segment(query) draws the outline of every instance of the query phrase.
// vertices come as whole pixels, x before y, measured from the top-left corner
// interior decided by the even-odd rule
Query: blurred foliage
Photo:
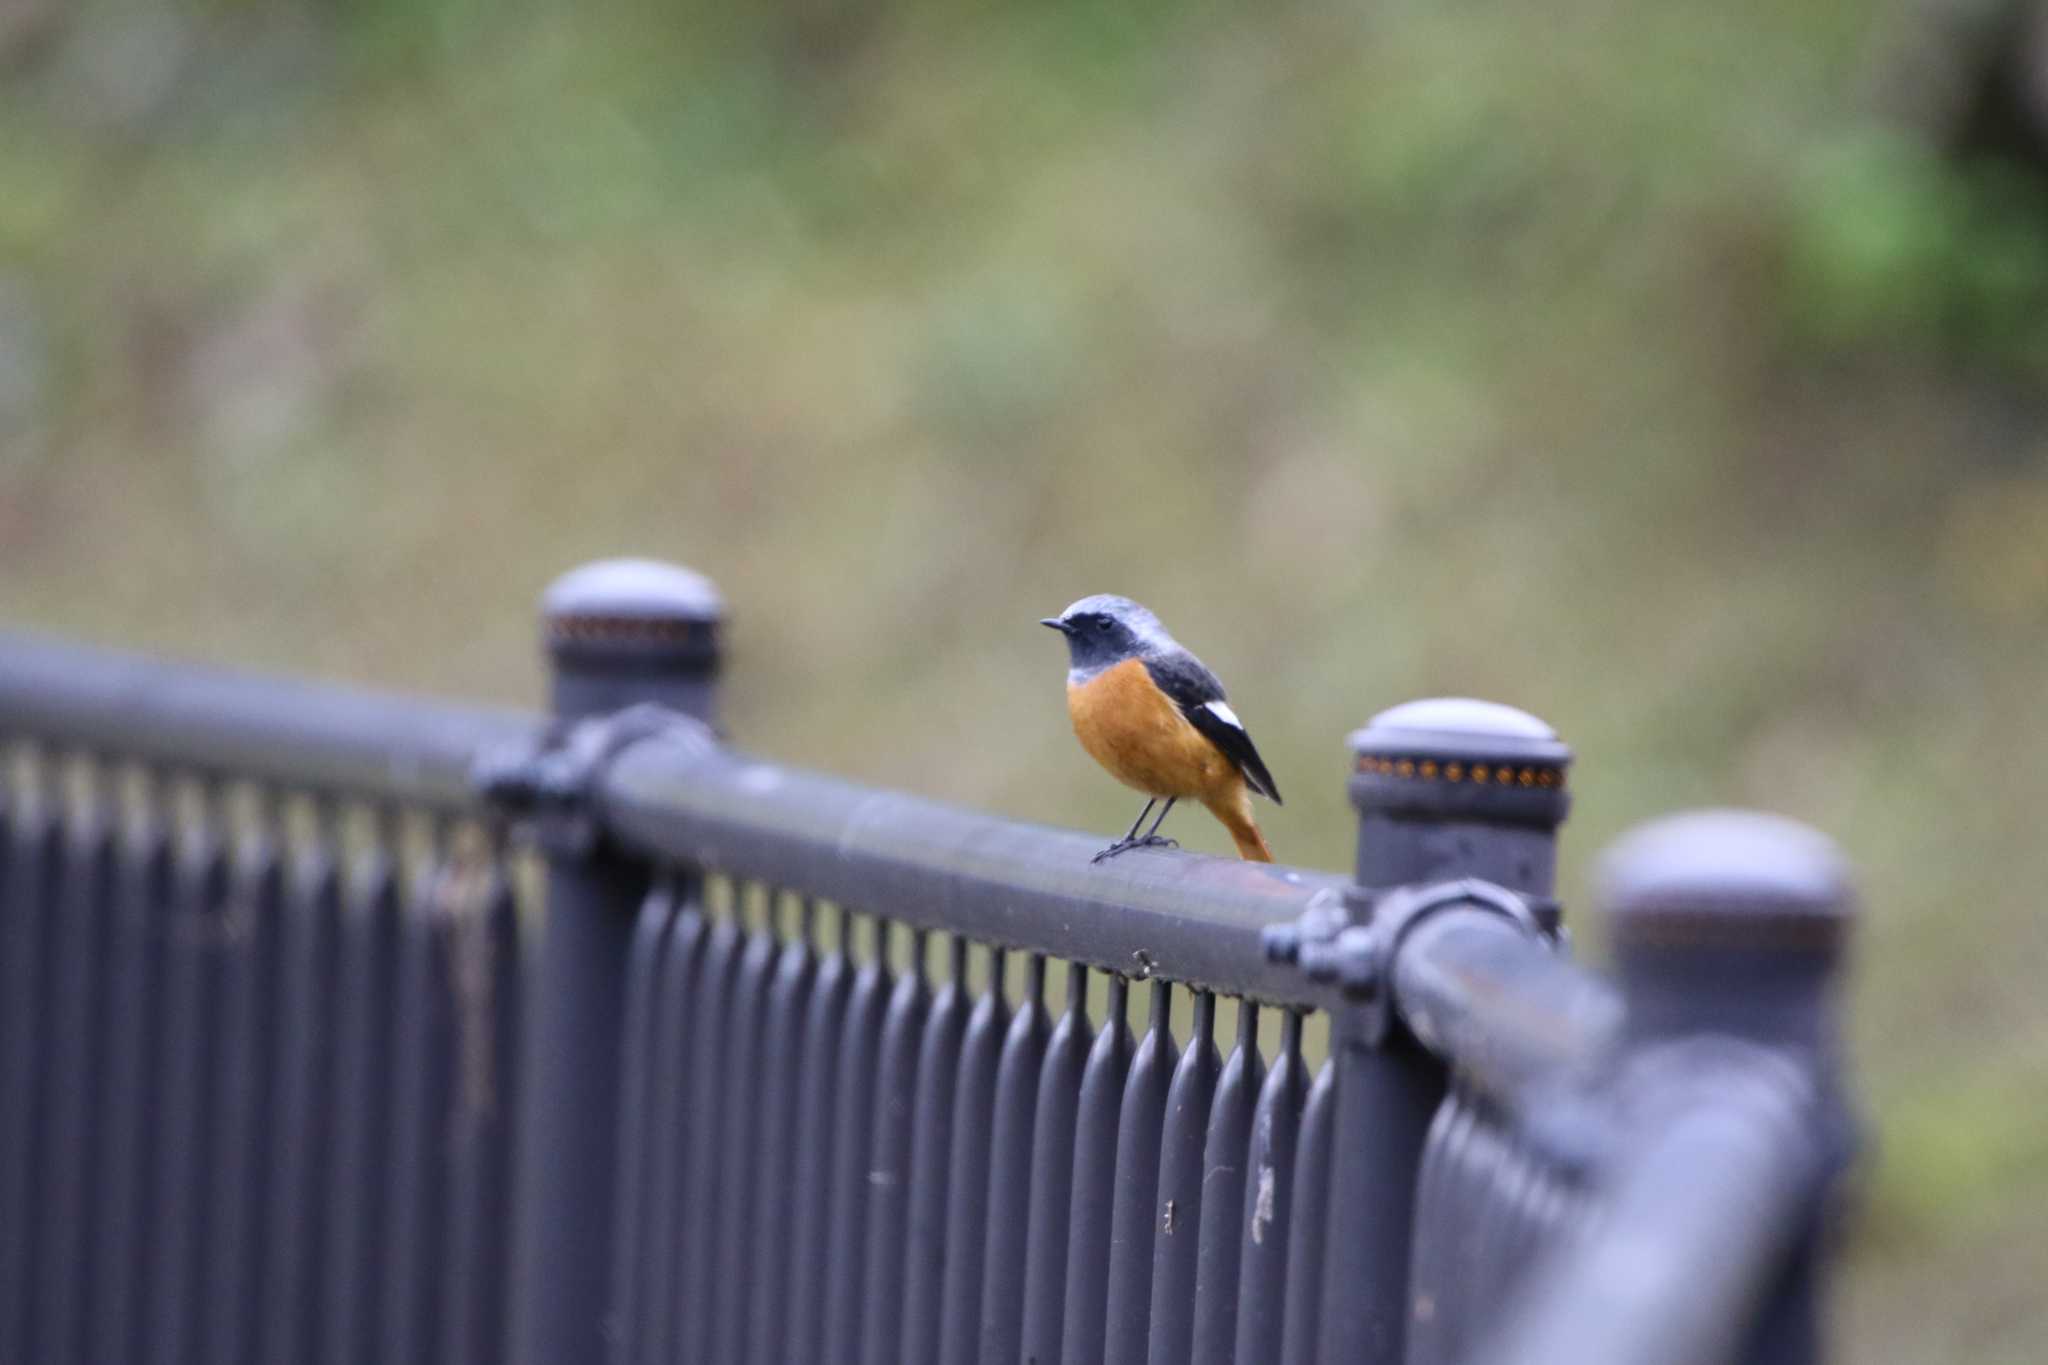
[[[748,10],[535,0],[7,0],[0,4],[0,615],[138,647],[495,699],[537,696],[531,602],[553,573],[594,555],[651,552],[712,572],[734,602],[731,722],[750,747],[842,773],[1058,823],[1120,829],[1133,807],[1066,739],[1057,644],[1030,623],[1088,591],[1121,590],[1153,605],[1223,676],[1292,800],[1266,822],[1283,858],[1337,866],[1349,859],[1341,735],[1385,705],[1431,692],[1490,695],[1549,717],[1581,754],[1564,878],[1580,902],[1593,852],[1635,818],[1700,802],[1779,808],[1836,833],[1863,868],[1869,903],[1852,1017],[1877,1142],[1841,1318],[1850,1360],[2026,1359],[2048,1335],[2045,932],[2033,889],[2048,880],[2036,808],[2048,731],[2033,721],[2048,673],[2048,244],[2038,174],[2008,151],[1958,152],[1939,125],[1879,110],[1911,13],[1850,0],[1678,7],[1567,0],[1537,7],[1283,1],[1259,8],[1058,0],[1031,6],[795,0]],[[1194,848],[1225,847],[1197,811],[1173,830]]]
[[[1815,164],[1797,202],[1788,252],[1796,313],[1819,342],[1844,343],[1890,337],[2011,363],[2031,372],[2048,365],[2048,184],[2026,169],[1989,157],[1958,165],[1908,136],[1883,132],[1833,147]]]

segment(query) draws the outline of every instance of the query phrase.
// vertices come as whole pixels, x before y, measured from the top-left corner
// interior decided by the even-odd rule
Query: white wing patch
[[[1218,700],[1205,703],[1206,708],[1232,727],[1243,731],[1244,727],[1234,712],[1225,702]]]

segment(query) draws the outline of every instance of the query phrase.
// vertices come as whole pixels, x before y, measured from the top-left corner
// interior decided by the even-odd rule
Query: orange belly
[[[1148,796],[1199,799],[1227,799],[1243,780],[1235,765],[1188,721],[1176,705],[1154,684],[1142,661],[1132,658],[1103,671],[1085,683],[1068,687],[1068,706],[1073,728],[1083,747],[1118,780]]]

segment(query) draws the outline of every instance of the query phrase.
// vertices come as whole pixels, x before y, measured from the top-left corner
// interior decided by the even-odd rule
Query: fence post
[[[1361,903],[1353,918],[1369,920],[1372,895],[1392,888],[1469,877],[1495,882],[1528,898],[1546,925],[1555,925],[1554,879],[1556,832],[1569,807],[1563,779],[1572,755],[1544,722],[1513,708],[1465,699],[1431,699],[1395,706],[1349,737],[1355,763],[1348,790],[1360,817],[1356,870]],[[1444,1069],[1400,1026],[1379,1035],[1369,1007],[1351,1006],[1332,1018],[1335,1103],[1321,1359],[1398,1364],[1404,1356],[1416,1187],[1426,1133],[1445,1090]]]
[[[1833,1219],[1835,1178],[1848,1163],[1854,1144],[1854,1120],[1844,1094],[1836,1024],[1838,971],[1856,910],[1846,861],[1826,836],[1786,818],[1745,811],[1718,810],[1686,813],[1656,820],[1627,834],[1603,860],[1599,899],[1609,920],[1617,970],[1627,1008],[1626,1041],[1640,1046],[1703,1033],[1733,1036],[1789,1052],[1816,1083],[1815,1139],[1822,1173],[1800,1234],[1738,1358],[1753,1365],[1788,1365],[1822,1359],[1820,1308]]]
[[[521,1139],[512,1295],[514,1359],[522,1365],[585,1365],[607,1357],[601,1323],[609,1301],[625,979],[631,931],[650,877],[648,867],[620,855],[603,840],[552,837],[541,831],[548,860],[547,901],[538,961]],[[542,598],[542,617],[551,670],[552,711],[563,724],[607,715],[637,703],[658,703],[712,723],[722,602],[710,582],[684,569],[650,561],[616,560],[589,564],[558,578]]]

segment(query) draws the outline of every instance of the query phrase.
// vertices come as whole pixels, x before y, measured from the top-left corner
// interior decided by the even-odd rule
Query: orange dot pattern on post
[[[1404,779],[1437,780],[1499,786],[1550,789],[1564,786],[1564,773],[1560,768],[1538,765],[1474,764],[1469,767],[1455,760],[1439,764],[1436,760],[1392,759],[1361,755],[1357,762],[1357,771]]]

